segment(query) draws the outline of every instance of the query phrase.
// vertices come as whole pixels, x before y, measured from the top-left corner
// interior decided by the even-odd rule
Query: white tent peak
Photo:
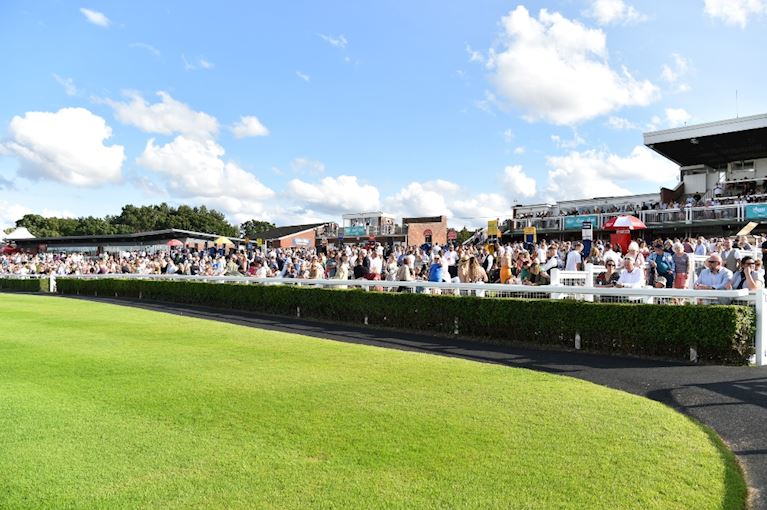
[[[36,238],[29,231],[26,227],[19,227],[12,232],[6,235],[5,240],[8,241],[16,240],[31,239]]]

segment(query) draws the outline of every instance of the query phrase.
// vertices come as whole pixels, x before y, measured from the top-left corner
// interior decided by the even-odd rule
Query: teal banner
[[[767,218],[767,205],[759,204],[761,205],[746,205],[745,210],[745,219],[758,219]]]
[[[583,222],[592,222],[592,227],[596,230],[598,227],[598,215],[583,215],[581,216],[566,216],[564,219],[564,226],[565,230],[581,230]]]
[[[356,226],[352,227],[344,227],[344,236],[362,236],[366,235],[366,230],[365,226]]]

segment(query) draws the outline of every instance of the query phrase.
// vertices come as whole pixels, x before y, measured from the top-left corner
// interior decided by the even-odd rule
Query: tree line
[[[26,227],[35,237],[52,237],[86,235],[104,235],[125,234],[170,229],[176,229],[230,236],[249,237],[255,239],[259,233],[275,227],[273,223],[252,219],[239,225],[229,224],[224,214],[214,209],[209,209],[205,206],[195,207],[184,205],[173,207],[165,203],[157,205],[137,206],[129,204],[123,206],[120,215],[100,217],[91,216],[75,218],[44,217],[36,214],[27,214],[16,222],[16,227]],[[6,229],[6,233],[10,233],[12,229]]]

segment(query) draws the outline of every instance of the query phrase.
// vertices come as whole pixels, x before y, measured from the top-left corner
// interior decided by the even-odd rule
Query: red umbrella
[[[603,225],[603,229],[608,230],[620,230],[618,229],[634,230],[647,229],[646,225],[637,217],[630,215],[620,215],[609,220]]]
[[[172,239],[166,243],[167,246],[172,247],[184,246],[184,243],[179,240],[175,239]]]

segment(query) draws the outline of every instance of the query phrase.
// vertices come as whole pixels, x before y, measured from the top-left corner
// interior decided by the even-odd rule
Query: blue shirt
[[[659,275],[667,275],[674,272],[674,266],[675,266],[672,255],[666,252],[660,255],[655,252],[649,255],[648,260],[649,261],[655,262],[657,271]]]
[[[429,280],[427,281],[434,282],[442,282],[442,271],[443,273],[442,265],[438,263],[434,263],[430,266],[429,273]]]
[[[725,289],[732,278],[733,274],[727,268],[721,267],[717,274],[713,274],[709,268],[704,268],[701,273],[696,282],[695,283],[712,287],[712,289],[721,290]]]

